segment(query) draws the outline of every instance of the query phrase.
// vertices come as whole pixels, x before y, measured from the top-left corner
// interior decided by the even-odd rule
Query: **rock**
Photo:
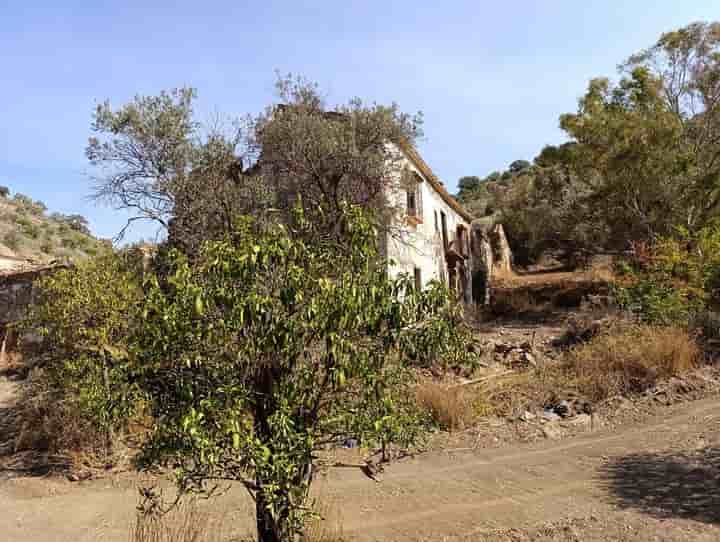
[[[343,447],[346,448],[355,448],[359,445],[357,439],[351,438],[344,440]]]
[[[592,425],[592,416],[586,413],[582,413],[564,422],[567,425],[577,426],[584,427]]]
[[[542,428],[543,435],[547,438],[553,440],[559,439],[562,434],[560,429],[557,425],[553,424],[545,424]]]
[[[563,400],[554,407],[553,411],[561,417],[566,418],[573,415],[571,404],[567,400]]]
[[[537,416],[533,413],[529,411],[525,410],[519,417],[520,420],[527,422],[536,419]]]
[[[522,353],[521,358],[526,364],[535,367],[537,364],[534,355],[527,351]]]
[[[561,419],[560,415],[559,415],[551,409],[545,409],[541,415],[544,420],[549,421],[557,421]]]

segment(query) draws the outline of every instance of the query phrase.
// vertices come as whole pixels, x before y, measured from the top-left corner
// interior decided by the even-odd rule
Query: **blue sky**
[[[424,111],[425,137],[418,146],[429,164],[454,192],[459,176],[502,169],[515,159],[532,159],[545,144],[562,141],[557,116],[574,109],[591,76],[615,76],[617,64],[632,53],[655,42],[660,33],[699,20],[712,20],[719,17],[716,0],[592,1],[536,0],[412,2],[406,1],[217,1],[25,1],[3,0],[0,6],[0,184],[44,201],[53,211],[82,213],[89,218],[93,232],[106,238],[115,235],[124,223],[124,214],[86,201],[90,188],[84,150],[94,104],[107,98],[117,106],[139,94],[154,94],[161,90],[189,84],[199,90],[199,119],[209,119],[213,112],[235,115],[258,112],[273,99],[275,71],[299,73],[319,83],[331,102],[343,102],[353,96],[383,103],[395,101],[407,112]],[[133,228],[130,238],[150,237],[154,230],[146,226]]]

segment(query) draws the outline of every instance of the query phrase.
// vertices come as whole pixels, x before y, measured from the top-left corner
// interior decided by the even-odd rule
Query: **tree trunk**
[[[256,522],[259,542],[292,542],[293,538],[292,533],[288,530],[287,522],[283,522],[281,518],[274,518],[269,509],[267,501],[261,491],[256,492]]]

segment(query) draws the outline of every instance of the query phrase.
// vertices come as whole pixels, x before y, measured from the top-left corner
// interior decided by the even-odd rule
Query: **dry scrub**
[[[543,366],[531,371],[517,373],[490,381],[476,391],[492,406],[492,412],[498,415],[513,417],[528,409],[541,408],[557,400],[577,395],[595,404],[614,396],[632,396],[651,388],[663,381],[690,371],[697,366],[701,359],[701,350],[692,336],[683,328],[617,324],[602,330],[590,340],[567,351],[558,363]]]
[[[592,340],[569,351],[564,360],[560,369],[570,381],[574,381],[578,390],[590,400],[599,401],[615,395],[630,395],[641,392],[654,386],[659,382],[686,372],[694,368],[700,359],[701,353],[697,344],[687,331],[681,328],[634,325],[600,334]]]
[[[439,382],[427,379],[420,382],[417,387],[416,394],[417,400],[420,405],[437,425],[443,429],[450,431],[462,429],[470,425],[476,416],[477,411],[475,402],[476,398],[464,388],[460,387],[451,388]]]
[[[138,513],[135,524],[131,532],[130,542],[220,542],[229,540],[223,536],[220,522],[211,518],[207,510],[202,509],[194,499],[180,504],[164,515]]]

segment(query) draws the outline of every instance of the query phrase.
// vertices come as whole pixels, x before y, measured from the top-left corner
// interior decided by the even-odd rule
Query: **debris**
[[[527,422],[536,419],[537,416],[533,413],[529,411],[525,410],[519,417],[520,420]]]
[[[561,417],[551,409],[547,409],[543,411],[542,415],[541,415],[544,420],[549,421],[556,421],[561,419]]]
[[[557,425],[551,424],[545,424],[542,428],[543,435],[547,438],[553,440],[558,440],[561,436],[561,431]]]

